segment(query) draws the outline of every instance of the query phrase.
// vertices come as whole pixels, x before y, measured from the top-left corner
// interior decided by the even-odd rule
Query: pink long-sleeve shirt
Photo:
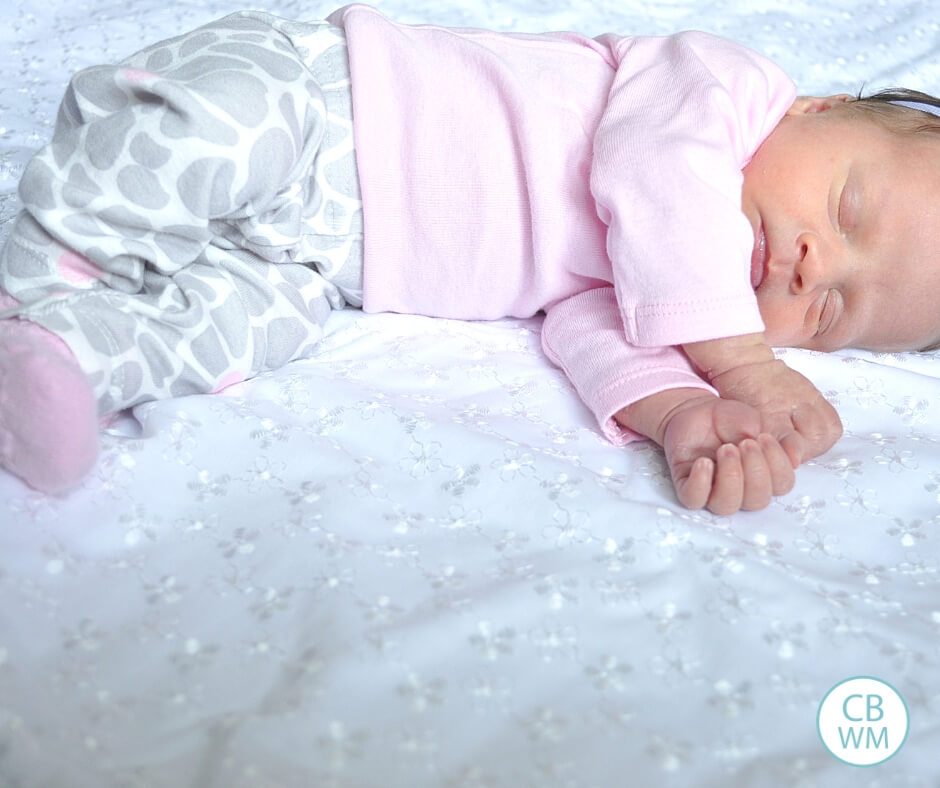
[[[642,397],[677,386],[707,387],[675,345],[764,330],[749,278],[753,233],[740,208],[743,168],[795,99],[794,84],[776,65],[750,50],[706,33],[688,32],[666,37],[587,37],[571,33],[519,34],[392,23],[374,9],[356,4],[336,11],[330,20],[346,29],[352,81],[354,130],[365,226],[363,307],[368,311],[393,311],[466,319],[489,319],[547,312],[541,341],[550,359],[563,368],[609,438],[619,443],[632,437],[612,420],[613,413]]]

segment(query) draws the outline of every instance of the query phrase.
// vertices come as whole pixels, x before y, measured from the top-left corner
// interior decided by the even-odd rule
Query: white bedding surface
[[[336,316],[319,356],[215,395],[148,404],[114,427],[94,475],[68,499],[45,498],[0,473],[0,786],[387,787],[852,786],[940,786],[940,358],[786,351],[784,358],[829,394],[845,419],[846,436],[831,452],[800,470],[797,488],[765,511],[726,518],[684,511],[674,503],[661,455],[647,443],[619,449],[604,443],[564,378],[539,355],[537,319],[476,324],[349,311]],[[804,92],[825,93],[898,84],[940,91],[940,32],[933,2],[580,1],[559,5],[538,0],[391,1],[379,7],[399,20],[526,30],[661,33],[698,27],[748,43],[786,66]],[[142,43],[178,33],[237,8],[224,2],[11,0],[0,34],[0,239],[16,209],[15,184],[31,152],[49,136],[59,96],[74,69],[127,55]],[[896,757],[870,770],[843,765],[823,749],[816,731],[816,708],[831,685],[854,675],[876,675],[900,690],[910,710],[911,734]],[[319,18],[333,7],[284,1],[253,6],[294,18]]]

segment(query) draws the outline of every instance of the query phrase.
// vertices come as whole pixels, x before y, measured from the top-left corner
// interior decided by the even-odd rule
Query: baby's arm
[[[646,397],[619,411],[614,417],[622,425],[652,439],[663,447],[678,499],[684,506],[694,509],[706,507],[716,514],[731,514],[741,509],[754,510],[766,507],[773,496],[789,492],[794,483],[793,467],[782,445],[771,435],[761,432],[761,416],[757,410],[741,402],[720,398],[700,389],[677,388],[663,391]]]
[[[581,398],[593,412],[604,435],[617,445],[641,437],[649,437],[664,447],[680,501],[691,508],[707,507],[722,515],[741,508],[756,509],[769,504],[770,496],[786,493],[793,485],[793,464],[773,435],[762,435],[761,414],[748,404],[719,398],[717,390],[706,382],[681,349],[675,347],[641,348],[627,342],[613,286],[582,292],[555,305],[547,314],[542,329],[542,344],[547,356],[567,374]]]
[[[761,430],[773,436],[782,446],[794,467],[829,450],[842,434],[842,426],[837,412],[810,381],[777,359],[761,334],[744,335],[683,345],[683,349],[704,377],[718,392],[722,398],[746,404],[760,412]]]

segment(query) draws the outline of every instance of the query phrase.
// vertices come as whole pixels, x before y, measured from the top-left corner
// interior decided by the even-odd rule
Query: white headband
[[[896,100],[887,102],[895,105],[902,106],[921,111],[940,117],[940,107],[923,102],[916,101]]]

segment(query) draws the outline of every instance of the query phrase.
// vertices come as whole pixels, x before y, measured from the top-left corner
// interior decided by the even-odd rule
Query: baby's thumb
[[[802,436],[806,443],[804,461],[820,455],[827,451],[839,440],[843,432],[843,427],[837,412],[828,401],[822,399],[819,404],[809,405],[799,405],[794,408],[791,414],[791,420],[796,431]]]

